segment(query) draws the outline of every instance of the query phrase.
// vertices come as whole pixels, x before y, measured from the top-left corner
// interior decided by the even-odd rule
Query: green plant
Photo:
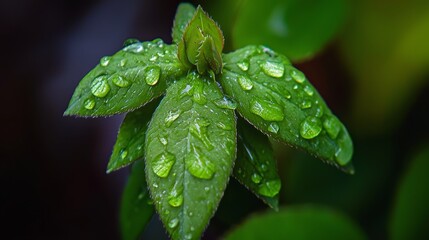
[[[305,151],[349,173],[354,173],[350,162],[353,150],[352,142],[346,128],[331,112],[319,94],[300,71],[293,67],[287,58],[263,46],[248,46],[231,53],[223,54],[223,34],[217,25],[199,6],[196,10],[191,4],[180,4],[177,11],[172,34],[174,43],[169,45],[158,39],[151,42],[140,42],[133,39],[127,40],[123,49],[110,57],[103,57],[98,65],[83,78],[73,95],[65,114],[86,117],[97,117],[123,113],[127,114],[120,128],[116,144],[109,162],[107,172],[115,171],[136,161],[124,194],[121,211],[121,222],[124,238],[132,239],[137,237],[152,215],[154,205],[172,239],[196,239],[200,237],[217,207],[231,175],[274,209],[278,209],[278,195],[281,185],[269,137]],[[236,117],[234,109],[242,116]],[[160,101],[156,98],[166,94]]]

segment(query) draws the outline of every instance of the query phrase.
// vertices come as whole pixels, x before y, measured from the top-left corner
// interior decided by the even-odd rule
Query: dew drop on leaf
[[[164,137],[160,137],[159,140],[164,146],[168,144],[168,140]]]
[[[193,95],[192,100],[197,103],[201,105],[203,105],[207,103],[207,100],[205,96],[204,97],[203,86],[201,82],[196,82],[196,83],[193,87]]]
[[[319,118],[310,116],[311,117],[307,117],[301,124],[300,130],[300,134],[303,138],[307,139],[311,139],[314,138],[319,135],[322,129],[322,124]]]
[[[174,228],[178,226],[179,220],[177,218],[173,218],[168,224],[169,229],[170,228]]]
[[[95,106],[95,101],[92,99],[87,99],[84,103],[84,107],[89,110],[92,110]]]
[[[121,159],[125,159],[127,156],[128,155],[128,151],[124,149],[122,149],[120,153],[120,155]]]
[[[186,167],[189,172],[194,176],[198,178],[205,179],[211,179],[213,175],[215,172],[215,165],[209,160],[199,153],[195,146],[191,145],[192,150],[187,156],[185,160]]]
[[[253,174],[252,174],[251,178],[252,182],[257,183],[255,184],[259,184],[261,182],[262,178],[259,174],[255,173]]]
[[[244,76],[239,76],[238,78],[238,82],[240,86],[242,89],[247,91],[252,89],[253,88],[253,84],[251,80]]]
[[[169,205],[171,205],[173,207],[178,207],[182,205],[183,203],[183,194],[177,194],[177,192],[174,192],[169,196],[168,201]]]
[[[336,118],[332,117],[328,117],[324,120],[323,124],[324,128],[328,134],[332,139],[336,139],[341,129],[341,124]]]
[[[227,98],[229,97],[224,96],[223,98],[214,101],[214,103],[215,105],[221,108],[234,110],[235,109],[237,108],[237,104],[234,100]]]
[[[311,107],[312,105],[311,101],[305,100],[303,100],[300,105],[301,108],[303,109],[307,109]]]
[[[166,127],[170,127],[175,120],[179,117],[181,113],[180,110],[176,110],[178,111],[172,111],[168,112],[168,114],[164,121],[165,121]]]
[[[103,57],[100,59],[100,65],[104,67],[108,66],[110,61],[111,57],[107,56]]]
[[[269,197],[273,197],[279,193],[281,187],[281,183],[280,180],[270,180],[272,181],[268,181],[260,185],[258,191],[261,195]]]
[[[232,130],[232,126],[226,124],[222,122],[218,122],[217,124],[216,122],[216,126],[220,128],[220,129],[227,130]]]
[[[309,96],[313,96],[314,92],[312,88],[308,85],[304,87],[304,92]]]
[[[305,76],[301,71],[297,70],[293,70],[291,73],[292,78],[297,82],[299,83],[303,83],[305,80]]]
[[[171,169],[176,159],[174,155],[170,153],[165,151],[157,156],[153,161],[152,164],[152,168],[155,174],[160,177],[164,178],[168,176]]]
[[[269,76],[277,78],[281,78],[283,76],[284,72],[284,67],[283,63],[270,61],[265,61],[267,62],[263,62],[260,66],[265,74]]]
[[[282,109],[281,106],[269,101],[258,99],[260,100],[254,100],[251,102],[250,111],[255,114],[263,118],[264,120],[269,121],[282,121],[284,118],[284,114]]]
[[[156,66],[150,66],[145,69],[146,73],[145,77],[145,81],[148,85],[152,86],[158,83],[160,77],[161,71],[160,67]]]
[[[110,87],[108,84],[105,76],[100,76],[96,78],[95,78],[93,82],[91,84],[91,92],[94,96],[99,97],[101,98],[106,96],[109,92],[110,91]]]
[[[127,61],[127,59],[121,59],[119,63],[120,68],[121,67],[124,67],[126,65]]]
[[[268,128],[268,131],[274,133],[278,133],[279,129],[279,125],[276,123],[274,122],[270,124]]]
[[[237,66],[243,71],[247,71],[249,68],[249,62],[247,61],[244,61],[237,63]]]
[[[126,46],[127,47],[123,48],[123,51],[135,53],[141,53],[144,49],[143,44],[139,42]]]
[[[126,87],[130,85],[130,82],[128,81],[118,74],[113,74],[115,75],[112,75],[111,79],[113,83],[114,84],[119,87]]]
[[[213,147],[212,143],[208,137],[208,133],[207,128],[210,124],[210,123],[207,119],[203,118],[196,118],[194,122],[190,127],[189,130],[192,135],[193,136],[202,141],[203,143],[207,148],[209,150],[213,149]]]

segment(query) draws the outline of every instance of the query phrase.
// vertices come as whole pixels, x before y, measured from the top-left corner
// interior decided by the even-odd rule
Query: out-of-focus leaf
[[[120,127],[116,142],[114,146],[113,151],[108,164],[107,171],[108,173],[119,169],[128,165],[134,161],[138,159],[143,158],[144,154],[144,144],[147,127],[154,111],[160,102],[155,100],[150,103],[134,111],[127,114]]]
[[[236,179],[271,207],[276,210],[278,209],[278,203],[279,193],[281,186],[281,181],[277,171],[277,165],[270,142],[267,136],[266,136],[243,120],[238,122],[238,146],[237,159],[234,168],[233,174]]]
[[[288,144],[302,149],[319,158],[352,174],[351,158],[353,153],[353,144],[346,128],[332,113],[319,94],[302,72],[292,66],[287,58],[263,46],[248,46],[231,53],[224,54],[225,65],[220,81],[225,92],[238,102],[237,111],[248,121],[258,129],[269,136]]]
[[[233,32],[233,37],[234,47],[237,48],[252,44],[261,44],[266,45],[284,54],[295,61],[310,57],[319,51],[338,31],[342,25],[345,19],[347,6],[345,0],[291,0],[287,1],[277,0],[247,0],[243,4],[239,12]]]
[[[366,237],[355,223],[347,217],[335,211],[323,207],[309,206],[293,206],[281,209],[279,212],[272,212],[253,216],[226,236],[225,240],[258,240],[263,239],[278,240],[291,239],[295,240],[320,239],[340,239],[357,240],[366,239]]]
[[[122,237],[123,240],[137,240],[154,213],[154,209],[147,187],[145,176],[145,164],[143,160],[138,160],[133,166],[122,196],[120,211],[120,222]]]
[[[397,194],[390,225],[390,235],[392,240],[421,239],[425,239],[429,234],[429,151],[429,144],[412,161],[399,187]]]
[[[384,0],[366,0],[362,1],[354,1],[352,20],[341,40],[341,47],[345,62],[355,81],[354,88],[354,97],[352,105],[352,117],[350,118],[360,134],[374,134],[387,132],[398,124],[402,119],[407,108],[413,101],[419,89],[423,85],[429,71],[429,1],[422,0],[402,1],[392,1],[387,8]]]

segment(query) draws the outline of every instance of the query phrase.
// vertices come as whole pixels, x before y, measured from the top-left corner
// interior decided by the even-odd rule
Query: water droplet
[[[270,124],[268,128],[268,131],[274,133],[278,133],[279,129],[279,125],[276,123],[274,122]]]
[[[309,96],[313,96],[314,94],[314,92],[312,88],[308,85],[304,87],[304,92]]]
[[[247,91],[252,89],[253,88],[253,84],[251,80],[244,76],[238,76],[238,82],[239,84],[242,89]]]
[[[111,57],[107,56],[103,57],[100,59],[100,65],[104,67],[108,66],[110,61]]]
[[[296,90],[300,87],[298,85],[294,85],[293,88],[295,90]]]
[[[153,183],[152,185],[154,188],[158,188],[158,184],[157,183]]]
[[[186,96],[191,96],[193,93],[193,87],[191,85],[187,84],[185,87],[185,88],[182,89],[179,94],[180,96],[180,98],[182,98]]]
[[[261,182],[262,178],[259,174],[255,173],[253,175],[252,173],[251,179],[254,183],[259,184]]]
[[[193,145],[191,145],[192,150],[187,156],[185,160],[186,167],[189,172],[194,176],[198,178],[205,179],[211,179],[215,172],[215,165],[209,160],[204,156],[200,154],[199,150]]]
[[[114,74],[113,76],[112,74],[111,80],[116,86],[121,87],[126,87],[130,85],[130,82],[128,81],[118,74]]]
[[[307,139],[311,139],[314,138],[319,135],[322,129],[322,124],[319,118],[310,116],[311,117],[307,117],[301,124],[300,130],[300,134],[303,138]]]
[[[193,101],[201,105],[203,105],[207,103],[207,100],[205,96],[204,97],[203,87],[204,87],[202,82],[198,81],[194,83],[193,90]]]
[[[192,239],[192,234],[186,234],[185,237],[186,240],[188,240]]]
[[[282,121],[284,118],[284,114],[282,109],[281,106],[269,101],[258,99],[260,100],[254,100],[251,102],[251,106],[250,111],[255,114],[263,118],[264,120],[269,121]]]
[[[292,71],[291,74],[292,78],[297,82],[299,83],[303,83],[305,80],[305,75],[300,71],[296,69]]]
[[[243,71],[247,71],[249,68],[249,63],[248,61],[245,61],[237,63],[237,66]]]
[[[175,192],[174,192],[169,196],[168,201],[169,205],[171,205],[173,207],[178,207],[182,205],[183,203],[183,194],[178,194]]]
[[[135,53],[139,53],[143,51],[144,49],[143,44],[139,42],[126,46],[127,47],[123,48],[123,51]]]
[[[177,218],[173,218],[168,224],[169,229],[170,228],[174,228],[178,226],[179,220]]]
[[[150,66],[145,69],[146,74],[145,77],[145,81],[148,85],[152,86],[158,83],[158,82],[160,78],[161,71],[160,67],[156,66]]]
[[[168,114],[164,121],[165,121],[166,126],[169,127],[170,127],[175,120],[179,117],[181,113],[180,110],[176,110],[178,111],[172,111],[168,112]]]
[[[279,193],[281,187],[281,183],[280,180],[277,179],[275,180],[268,181],[263,184],[260,185],[258,191],[261,195],[269,197],[273,197]]]
[[[302,109],[306,109],[311,107],[312,105],[311,101],[305,100],[301,102],[300,106]]]
[[[224,96],[223,98],[214,101],[214,103],[215,105],[221,108],[234,110],[235,109],[237,108],[237,104],[234,100],[227,98],[229,97]]]
[[[168,176],[170,171],[171,171],[172,167],[176,160],[174,155],[170,153],[165,151],[157,156],[153,161],[152,164],[152,168],[155,174],[160,177],[164,178]]]
[[[93,82],[91,84],[91,91],[94,96],[99,97],[101,98],[106,96],[109,92],[110,91],[110,87],[107,82],[106,77],[107,76],[100,76],[96,78],[95,78]]]
[[[159,140],[163,145],[167,145],[168,144],[168,140],[164,137],[160,137]]]
[[[154,55],[149,59],[149,60],[153,62],[157,60],[158,58],[158,56]]]
[[[263,62],[260,66],[265,74],[272,77],[279,78],[283,76],[284,72],[284,67],[283,63],[270,61]]]
[[[126,65],[127,61],[127,59],[121,59],[120,63],[119,64],[120,67],[124,67]]]
[[[341,124],[337,118],[333,117],[326,117],[326,118],[323,123],[324,128],[328,134],[332,139],[336,139],[341,129]]]
[[[268,168],[266,164],[261,164],[260,167],[260,171],[265,172],[269,169]]]
[[[224,124],[226,123],[221,122],[217,122],[216,125],[217,126],[222,129],[225,130],[232,130],[232,126],[228,125]]]
[[[133,44],[141,42],[137,39],[133,38],[128,38],[130,39],[126,39],[123,44],[124,47],[126,47]]]
[[[87,99],[84,103],[84,107],[89,110],[92,110],[95,106],[95,101],[92,99]]]
[[[191,123],[189,130],[192,135],[193,136],[202,141],[203,143],[207,148],[209,150],[213,149],[213,146],[209,138],[208,137],[208,133],[207,128],[210,124],[210,123],[207,119],[203,118],[197,118],[192,125]]]
[[[349,137],[348,134],[345,134],[341,136],[340,137],[337,141],[338,145],[338,147],[335,153],[336,162],[340,165],[343,166],[347,165],[350,161],[353,154],[353,146],[352,142]]]
[[[205,187],[204,189],[207,193],[210,189],[209,187]]]
[[[129,152],[125,149],[123,149],[120,151],[120,155],[121,159],[125,159],[127,157],[128,153]]]

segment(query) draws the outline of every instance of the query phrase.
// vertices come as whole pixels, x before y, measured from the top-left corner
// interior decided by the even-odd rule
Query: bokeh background
[[[425,239],[429,234],[429,46],[429,0],[398,1],[374,0],[351,1],[343,0],[219,0],[214,1],[192,1],[203,6],[223,28],[226,39],[225,51],[229,51],[250,44],[263,44],[290,57],[296,66],[303,71],[325,99],[332,110],[347,126],[354,140],[355,152],[353,160],[356,170],[355,176],[347,175],[303,153],[275,143],[275,148],[283,186],[280,198],[283,211],[307,204],[339,212],[348,218],[369,239]],[[0,100],[2,104],[1,119],[0,209],[1,239],[119,239],[118,210],[122,190],[128,174],[127,169],[106,175],[105,170],[122,116],[100,119],[81,119],[61,116],[79,80],[104,56],[112,54],[120,49],[124,40],[131,37],[146,41],[159,37],[171,43],[170,31],[178,1],[130,0],[81,1],[26,0],[22,1],[4,1],[0,2],[1,58]],[[218,239],[232,229],[237,229],[247,219],[270,214],[270,210],[232,179],[217,213],[206,232],[204,239]],[[168,239],[156,215],[143,234],[143,239]],[[277,222],[267,239],[282,235],[282,222]]]

